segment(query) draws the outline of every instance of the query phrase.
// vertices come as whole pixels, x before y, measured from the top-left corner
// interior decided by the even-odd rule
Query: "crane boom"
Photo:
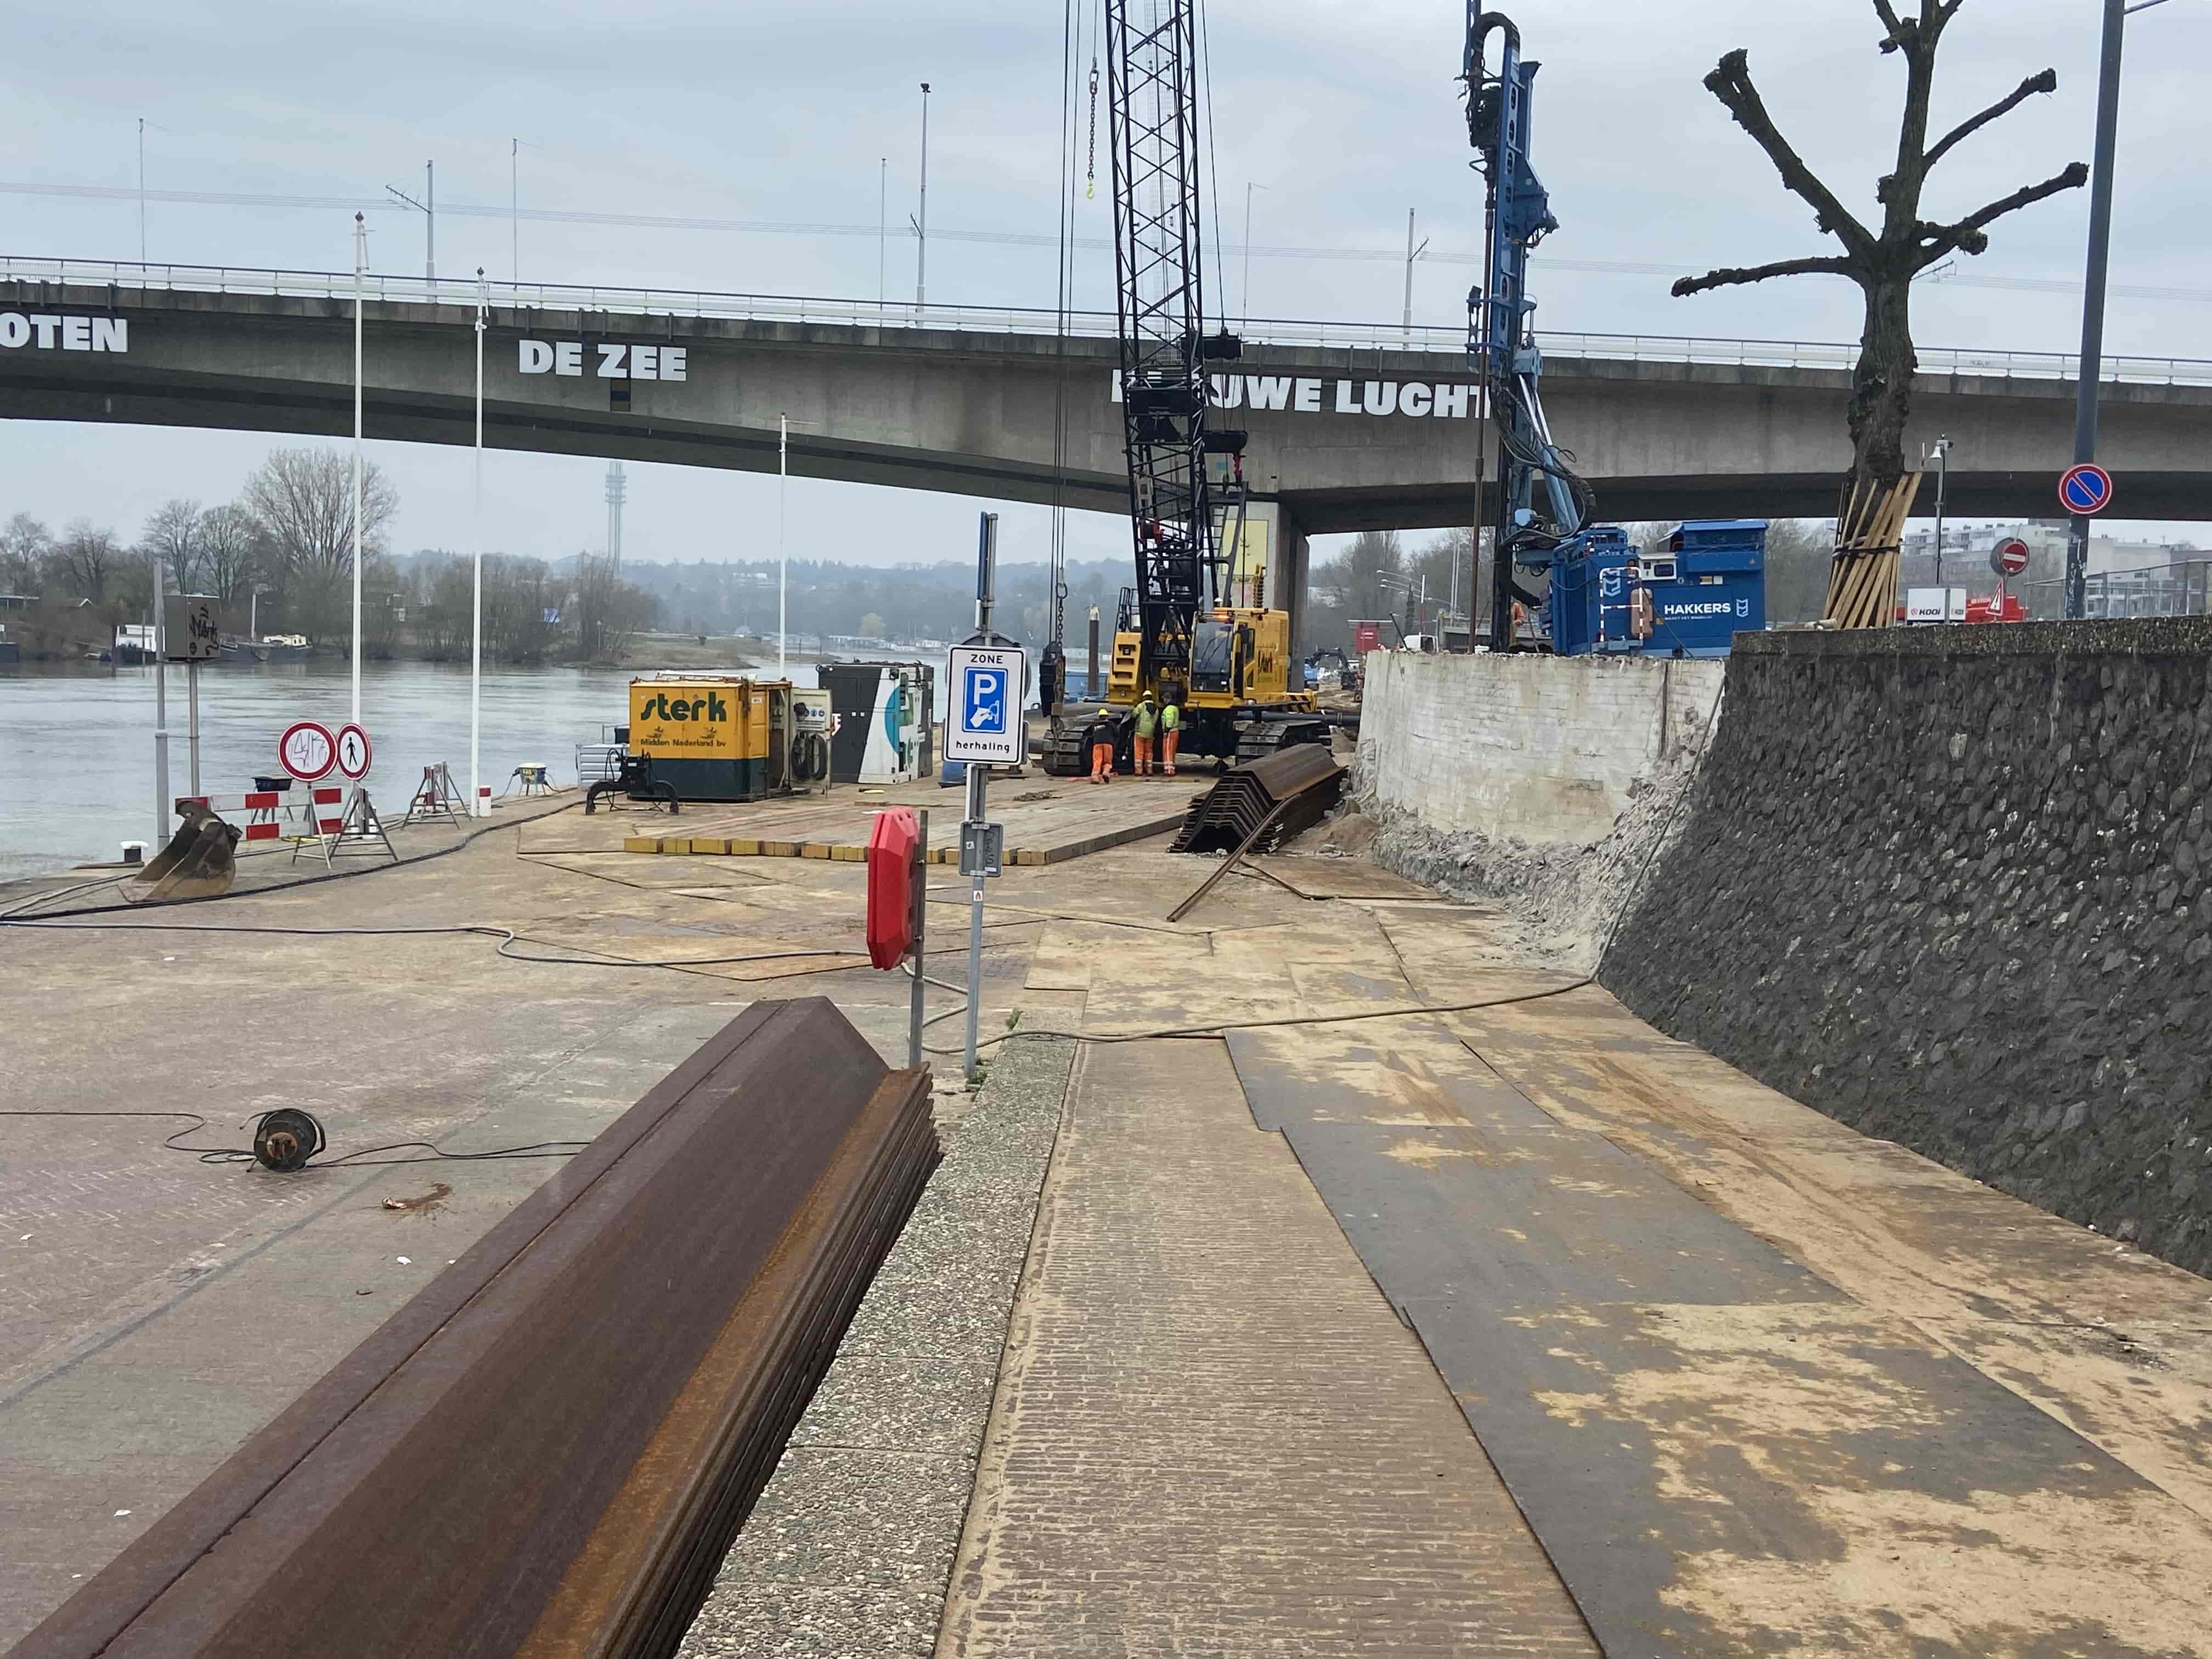
[[[1553,440],[1540,400],[1541,355],[1534,335],[1534,301],[1526,291],[1529,254],[1544,236],[1559,227],[1530,160],[1534,79],[1540,65],[1522,58],[1520,32],[1504,14],[1480,11],[1480,0],[1468,0],[1463,76],[1468,89],[1467,125],[1486,189],[1486,287],[1477,285],[1469,295],[1468,362],[1481,379],[1499,437],[1499,502],[1493,541],[1492,650],[1512,648],[1511,611],[1516,595],[1535,604],[1538,597],[1517,589],[1511,574],[1516,559],[1543,553],[1587,526],[1595,516],[1595,495]],[[1497,69],[1488,67],[1492,38],[1498,44]]]
[[[1106,16],[1121,387],[1137,580],[1132,619],[1141,641],[1139,678],[1147,689],[1166,678],[1188,686],[1193,641],[1200,613],[1221,597],[1222,577],[1206,459],[1210,453],[1241,456],[1245,434],[1209,430],[1208,358],[1236,356],[1233,339],[1206,336],[1203,296],[1194,0],[1106,0]]]

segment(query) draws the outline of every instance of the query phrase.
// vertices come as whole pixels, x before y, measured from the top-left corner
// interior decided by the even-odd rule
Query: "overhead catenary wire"
[[[526,218],[538,222],[632,228],[842,237],[879,237],[880,224],[743,220],[688,216],[658,216],[448,203],[441,204],[440,213],[460,217]],[[173,191],[146,192],[149,202],[198,205],[289,208],[316,211],[405,212],[387,199],[250,192]],[[1382,246],[1224,245],[1223,251],[1261,258],[1404,263],[1403,249]],[[1592,274],[1673,278],[1710,261],[1687,257],[1674,261],[1591,259],[1545,254],[1542,262],[1548,270]],[[136,202],[140,192],[131,187],[0,180],[0,195]],[[2081,293],[2079,279],[1946,274],[1939,285],[2064,295]],[[1037,233],[931,228],[931,239],[989,246],[1054,247],[1058,238]],[[2115,283],[2107,291],[2115,297],[2154,301],[2212,301],[2212,289]],[[1421,256],[1429,262],[1480,268],[1483,254],[1433,250]],[[1073,245],[1088,251],[1111,251],[1106,238],[1076,238]]]

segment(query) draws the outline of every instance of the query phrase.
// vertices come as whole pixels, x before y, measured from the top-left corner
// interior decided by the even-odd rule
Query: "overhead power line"
[[[881,225],[633,214],[467,204],[441,204],[440,212],[455,216],[648,229],[714,231],[746,234],[877,238],[883,233]],[[289,209],[351,213],[405,211],[388,198],[194,191],[146,191],[142,199],[153,204]],[[1397,248],[1242,245],[1225,245],[1227,253],[1269,258],[1403,264],[1404,252]],[[1595,274],[1672,278],[1681,275],[1699,262],[1613,261],[1545,255],[1545,269]],[[0,181],[0,194],[82,200],[137,202],[143,192],[131,187]],[[1945,274],[1941,285],[2062,295],[2080,293],[2078,280]],[[1061,243],[1054,234],[932,228],[933,238],[973,244],[1056,249]],[[2108,291],[2118,297],[2165,301],[2212,301],[2212,289],[2112,284]],[[1479,252],[1457,253],[1432,247],[1420,256],[1427,262],[1480,268]],[[1109,252],[1113,245],[1107,238],[1070,238],[1073,246]]]

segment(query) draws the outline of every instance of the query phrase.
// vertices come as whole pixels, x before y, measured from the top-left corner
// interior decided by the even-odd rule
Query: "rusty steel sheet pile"
[[[88,1583],[15,1650],[19,1659],[482,1656],[575,1659],[672,1655],[939,1158],[926,1071],[891,1071],[827,1000],[755,1003],[684,1062]]]
[[[1231,769],[1206,793],[1195,799],[1171,850],[1177,853],[1267,851],[1319,821],[1336,802],[1342,786],[1344,770],[1325,744],[1297,744]]]

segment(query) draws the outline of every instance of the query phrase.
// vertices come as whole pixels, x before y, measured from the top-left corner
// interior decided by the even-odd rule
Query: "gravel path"
[[[956,1116],[969,1096],[939,1095],[939,1122],[947,1156],[866,1297],[827,1376],[681,1649],[684,1659],[775,1659],[781,1656],[927,1656],[933,1652],[995,1386],[1005,1334],[1057,1128],[1075,1044],[1043,1038],[1005,1045],[971,1110]]]

